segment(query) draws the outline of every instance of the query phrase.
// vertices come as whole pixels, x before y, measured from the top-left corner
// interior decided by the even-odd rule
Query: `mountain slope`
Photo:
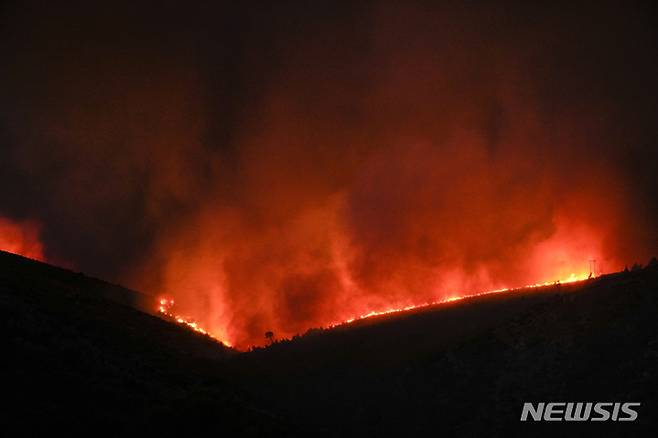
[[[8,371],[4,375],[4,395],[12,403],[0,418],[3,427],[16,426],[28,435],[52,431],[114,436],[140,432],[188,433],[212,425],[214,431],[259,436],[264,431],[286,432],[289,427],[268,413],[256,409],[240,390],[222,377],[221,364],[234,353],[216,342],[136,309],[146,299],[135,292],[7,253],[0,253],[0,313],[0,331],[3,335],[3,361]]]
[[[314,330],[297,338],[241,354],[201,335],[142,311],[149,308],[149,299],[136,292],[9,254],[0,252],[0,329],[4,336],[5,394],[12,406],[0,419],[5,427],[18,425],[28,434],[54,430],[99,435],[229,434],[239,436],[496,436],[553,436],[557,434],[585,436],[655,436],[658,396],[658,270],[655,266],[634,272],[609,275],[582,283],[490,295],[361,321],[327,330]],[[523,401],[640,401],[639,420],[634,423],[567,424],[518,422]]]
[[[581,436],[655,436],[658,378],[658,268],[623,274],[614,274],[582,283],[473,298],[407,314],[402,314],[311,335],[237,357],[232,361],[234,372],[262,398],[263,404],[331,435],[374,436],[426,435],[431,430],[452,436],[510,436],[524,431],[531,436],[577,433]],[[522,402],[601,401],[642,402],[637,423],[566,424],[519,423]]]

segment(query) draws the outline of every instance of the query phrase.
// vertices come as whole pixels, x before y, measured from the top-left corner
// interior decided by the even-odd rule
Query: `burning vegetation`
[[[173,312],[174,304],[174,299],[160,298],[158,301],[158,305],[157,312],[166,318],[189,328],[195,332],[208,336],[220,342],[229,347],[231,347],[230,343],[218,335],[207,331],[200,326],[193,318],[178,315]]]
[[[648,62],[656,32],[640,7],[617,4],[572,5],[567,14],[553,5],[502,8],[484,3],[468,7],[408,2],[288,3],[267,9],[237,2],[188,9],[168,4],[155,9],[119,1],[100,9],[90,5],[32,7],[28,1],[6,8],[11,19],[3,21],[3,48],[13,61],[0,73],[3,85],[0,166],[0,214],[11,222],[0,222],[2,247],[33,257],[66,260],[90,274],[168,297],[163,312],[239,348],[267,342],[263,334],[271,330],[279,339],[389,309],[393,311],[519,285],[559,281],[588,274],[590,260],[596,260],[598,271],[611,272],[657,252],[656,66]],[[39,245],[35,229],[15,221],[28,216],[43,225]]]
[[[516,289],[526,289],[541,288],[564,284],[580,282],[597,277],[596,271],[590,270],[590,272],[577,275],[573,273],[566,278],[552,282],[535,283],[511,289],[505,288],[462,295],[453,295],[439,301],[427,302],[399,308],[390,308],[382,310],[372,310],[368,312],[345,320],[328,324],[327,328],[332,328],[369,318],[403,312],[442,304],[450,302],[459,301],[467,298],[476,297],[506,292]],[[220,335],[204,330],[192,317],[185,317],[174,313],[174,300],[167,298],[159,298],[158,303],[157,312],[164,317],[189,328],[196,332],[210,337],[220,342],[229,347],[233,347],[226,339],[225,335]],[[265,338],[271,343],[274,342],[274,332],[268,330],[265,334]],[[595,260],[591,260],[590,267],[593,268]]]

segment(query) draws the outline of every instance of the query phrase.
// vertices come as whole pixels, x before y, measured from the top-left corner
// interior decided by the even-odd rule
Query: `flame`
[[[515,290],[540,288],[562,284],[581,282],[595,277],[596,273],[582,273],[578,274],[572,273],[568,277],[552,282],[542,282],[511,288],[506,287],[497,289],[462,295],[452,295],[446,298],[440,300],[397,308],[391,308],[383,310],[373,310],[367,313],[352,317],[344,321],[332,323],[327,327],[331,328],[352,323],[357,321],[379,316],[419,309],[462,300],[477,297],[512,291]]]
[[[4,218],[0,217],[0,250],[6,251],[36,260],[44,261],[43,248],[39,238],[39,231],[40,227],[35,223],[31,221],[17,222]]]
[[[540,282],[512,288],[507,287],[468,294],[454,295],[449,296],[440,300],[433,301],[396,308],[390,308],[382,310],[372,310],[366,313],[354,316],[342,321],[338,321],[327,325],[327,329],[349,324],[370,318],[413,310],[459,301],[466,299],[507,292],[515,290],[529,289],[533,289],[564,284],[582,282],[588,280],[597,276],[595,272],[582,272],[578,274],[572,273],[565,278],[551,282]],[[158,301],[158,312],[165,317],[189,328],[196,332],[207,336],[216,340],[229,347],[233,347],[231,343],[225,340],[225,336],[215,334],[203,328],[192,318],[179,315],[172,311],[175,303],[173,299],[169,298],[160,298]]]
[[[231,344],[220,336],[212,333],[203,328],[192,318],[183,316],[176,314],[172,311],[175,303],[173,299],[167,298],[160,298],[158,301],[158,306],[157,311],[162,315],[176,322],[189,328],[198,333],[200,333],[214,339],[223,344],[229,347],[233,347]]]

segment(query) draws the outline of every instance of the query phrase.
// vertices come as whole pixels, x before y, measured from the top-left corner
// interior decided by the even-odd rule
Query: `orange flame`
[[[326,328],[333,328],[369,318],[408,311],[462,300],[470,298],[502,293],[514,290],[540,288],[554,285],[581,282],[595,277],[597,273],[591,272],[582,272],[578,274],[572,272],[568,277],[552,282],[541,282],[513,288],[502,288],[469,294],[457,295],[453,295],[443,299],[435,301],[406,306],[398,308],[390,308],[382,310],[374,310],[340,321],[328,324]],[[212,338],[231,348],[232,344],[225,340],[226,337],[216,334],[210,332],[201,327],[193,318],[180,316],[172,311],[175,301],[170,298],[160,298],[158,301],[158,312],[168,318],[197,332]]]
[[[331,328],[351,323],[357,321],[373,317],[402,312],[453,302],[475,297],[489,295],[506,292],[514,290],[538,288],[561,284],[575,283],[594,278],[595,274],[585,273],[578,274],[572,273],[567,278],[551,282],[536,283],[514,288],[503,288],[470,294],[460,295],[455,295],[439,300],[431,302],[427,302],[420,304],[407,306],[399,308],[391,308],[384,310],[375,310],[348,319],[344,321],[330,324],[328,328]]]
[[[175,303],[173,299],[167,298],[160,298],[158,301],[158,312],[168,318],[197,332],[212,338],[229,347],[233,347],[230,343],[221,337],[210,332],[201,327],[193,318],[183,316],[175,314],[172,310]]]
[[[44,261],[43,246],[39,238],[39,233],[40,227],[32,221],[16,222],[0,217],[0,250],[6,251],[36,260]]]

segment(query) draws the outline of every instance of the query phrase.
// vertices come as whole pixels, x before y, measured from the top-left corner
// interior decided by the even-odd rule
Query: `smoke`
[[[38,219],[47,258],[69,259],[79,268],[153,293],[174,296],[178,307],[215,333],[241,347],[264,342],[265,330],[284,337],[375,310],[421,303],[463,292],[552,280],[587,271],[590,258],[605,272],[648,257],[656,248],[656,107],[653,15],[641,5],[556,8],[511,4],[507,7],[381,3],[304,5],[291,2],[271,7],[234,4],[184,8],[171,2],[158,8],[117,5],[100,11],[89,5],[36,11],[25,5],[5,7],[2,47],[16,59],[0,78],[5,85],[0,134],[5,147],[0,153],[0,215]]]
[[[9,252],[38,260],[43,260],[43,248],[39,238],[39,225],[28,221],[19,223],[0,217],[0,250]]]

